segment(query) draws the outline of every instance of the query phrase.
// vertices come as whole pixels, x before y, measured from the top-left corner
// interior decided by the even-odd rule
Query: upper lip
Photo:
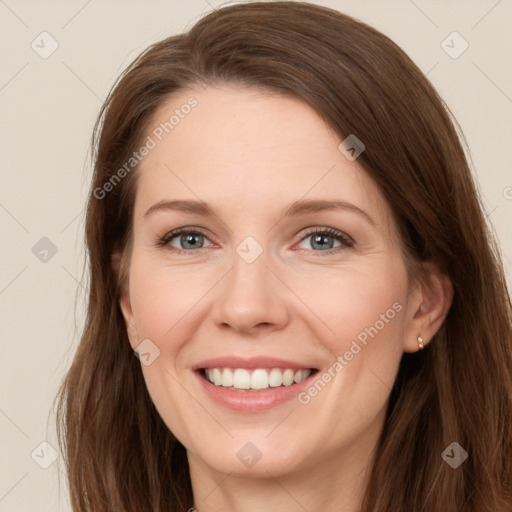
[[[247,369],[268,368],[276,368],[305,369],[316,369],[308,364],[299,363],[274,357],[261,356],[251,357],[222,356],[201,361],[201,362],[192,367],[193,370],[217,368],[243,368]]]

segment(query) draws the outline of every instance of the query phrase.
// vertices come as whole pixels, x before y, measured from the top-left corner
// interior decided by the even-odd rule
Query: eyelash
[[[333,238],[341,242],[340,246],[336,248],[324,251],[316,251],[312,249],[310,250],[314,253],[320,253],[317,255],[328,255],[340,252],[340,251],[351,247],[355,244],[354,240],[343,232],[330,228],[314,228],[306,233],[299,241],[298,244],[311,236],[317,234],[323,234]],[[192,234],[204,236],[207,239],[206,235],[199,230],[190,228],[180,228],[167,233],[166,235],[159,239],[156,245],[159,247],[163,247],[169,244],[170,241],[179,235],[188,234]],[[178,249],[169,245],[171,251],[180,254],[190,254],[204,248],[186,250]],[[306,249],[300,249],[300,251],[309,251]]]

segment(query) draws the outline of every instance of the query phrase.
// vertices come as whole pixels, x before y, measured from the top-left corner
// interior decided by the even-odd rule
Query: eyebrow
[[[365,218],[372,226],[376,227],[376,223],[365,211],[353,204],[338,200],[328,200],[313,199],[309,200],[298,200],[291,203],[284,208],[281,212],[281,217],[290,216],[297,216],[324,211],[333,211],[340,210],[353,212]],[[193,200],[164,200],[156,203],[149,208],[144,215],[144,219],[156,212],[163,211],[177,211],[195,214],[207,217],[216,216],[220,218],[219,212],[213,207],[206,202]]]

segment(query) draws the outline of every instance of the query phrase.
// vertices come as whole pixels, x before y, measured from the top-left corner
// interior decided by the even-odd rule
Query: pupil
[[[197,235],[186,235],[182,237],[182,241],[185,240],[184,246],[185,245],[190,244],[190,246],[195,247],[199,244],[195,243],[194,244],[194,239],[195,239],[199,236]]]
[[[322,235],[317,235],[314,237],[314,241],[313,244],[314,244],[318,243],[320,247],[324,247],[330,246],[327,248],[331,248],[332,247],[332,243],[330,244],[327,242],[325,241],[332,237],[330,237]]]

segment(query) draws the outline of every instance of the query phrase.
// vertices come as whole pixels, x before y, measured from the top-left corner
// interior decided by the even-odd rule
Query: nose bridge
[[[237,330],[248,330],[260,324],[272,324],[282,326],[286,320],[286,306],[283,300],[282,291],[279,290],[280,283],[267,266],[271,265],[269,254],[254,237],[248,236],[235,249],[232,258],[232,268],[225,277],[218,305],[218,322],[230,325]]]

